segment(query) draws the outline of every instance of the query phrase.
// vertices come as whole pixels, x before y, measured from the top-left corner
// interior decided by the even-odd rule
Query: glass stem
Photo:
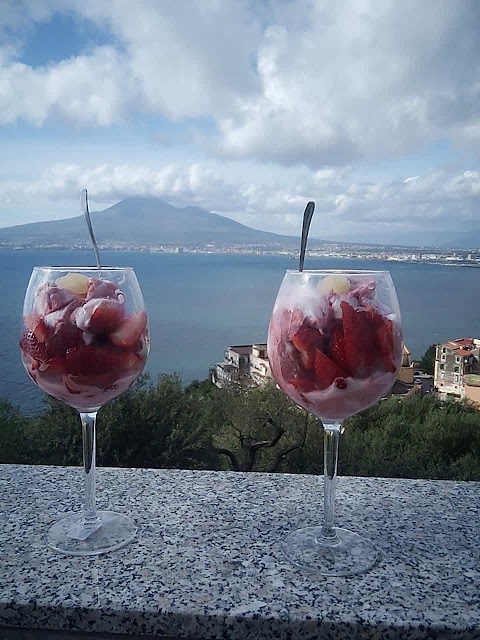
[[[335,539],[336,535],[334,526],[335,522],[335,494],[337,474],[337,469],[339,438],[341,431],[341,423],[324,424],[324,520],[322,528],[322,534],[324,538]]]
[[[83,526],[86,528],[98,528],[99,519],[97,515],[95,497],[96,440],[96,412],[88,413],[84,413],[80,412],[82,427],[83,445],[84,473],[85,485]]]

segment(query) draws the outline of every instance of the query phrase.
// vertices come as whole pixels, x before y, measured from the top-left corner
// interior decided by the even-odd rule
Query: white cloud
[[[125,197],[136,195],[155,195],[177,206],[193,204],[230,217],[254,227],[291,235],[299,235],[303,210],[308,199],[316,200],[316,212],[312,225],[312,236],[347,240],[405,242],[433,229],[455,232],[463,228],[474,228],[479,234],[478,209],[480,202],[480,171],[466,171],[455,173],[447,171],[431,171],[415,178],[378,182],[351,182],[346,172],[333,169],[323,172],[321,182],[313,171],[301,184],[292,180],[290,184],[280,185],[272,181],[259,184],[225,179],[220,170],[197,164],[185,165],[172,162],[155,171],[147,167],[131,165],[114,166],[105,164],[90,168],[73,165],[58,164],[49,168],[34,182],[0,182],[0,199],[10,207],[25,201],[56,202],[74,202],[82,188],[88,187],[91,201],[101,209]],[[79,215],[79,207],[71,205],[71,215]]]
[[[462,136],[477,136],[480,119],[480,47],[477,31],[480,8],[478,3],[435,1],[393,3],[370,0],[354,3],[346,0],[333,3],[295,3],[295,10],[308,17],[308,24],[299,31],[289,29],[288,16],[281,16],[282,23],[268,29],[258,56],[258,69],[262,82],[262,92],[253,99],[244,99],[235,114],[229,114],[221,121],[224,153],[241,156],[250,155],[287,164],[304,161],[313,166],[351,162],[360,158],[406,153],[438,138],[458,139]]]
[[[86,0],[80,4],[74,0],[27,0],[2,4],[3,46],[0,50],[0,122],[6,124],[21,120],[40,124],[60,118],[82,125],[108,126],[125,118],[135,119],[148,114],[178,122],[205,117],[218,125],[217,151],[227,157],[252,158],[284,164],[306,163],[312,167],[349,164],[364,158],[377,158],[414,151],[435,140],[448,139],[460,145],[480,140],[480,41],[478,37],[480,6],[476,0],[383,1],[361,0],[274,2],[266,3],[208,1],[159,3],[155,0]],[[43,68],[32,68],[15,58],[11,35],[14,31],[26,38],[35,21],[47,21],[55,11],[71,12],[112,33],[113,43]],[[210,150],[214,141],[203,140]]]

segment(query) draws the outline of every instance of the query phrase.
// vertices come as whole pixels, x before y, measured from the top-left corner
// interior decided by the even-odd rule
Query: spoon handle
[[[304,262],[306,250],[309,229],[315,208],[315,203],[311,200],[306,206],[303,217],[302,233],[301,240],[300,254],[299,261],[299,272],[303,271]]]
[[[85,217],[90,236],[92,242],[96,260],[96,266],[100,271],[101,267],[100,258],[98,248],[94,234],[93,228],[91,222],[88,204],[88,196],[87,189],[83,189],[81,193],[81,205],[84,216]]]

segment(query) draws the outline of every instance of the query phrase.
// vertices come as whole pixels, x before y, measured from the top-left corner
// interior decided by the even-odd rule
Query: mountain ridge
[[[269,246],[283,246],[298,243],[298,238],[257,230],[225,217],[194,206],[175,207],[156,197],[133,196],[122,200],[102,211],[90,212],[98,244],[172,245],[192,246],[210,244],[255,244]],[[0,229],[0,243],[33,245],[49,243],[53,241],[57,244],[90,244],[84,218],[82,215],[70,218],[15,225]]]

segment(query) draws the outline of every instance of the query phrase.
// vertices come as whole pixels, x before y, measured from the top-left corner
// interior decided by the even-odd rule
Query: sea
[[[150,323],[151,351],[146,369],[154,380],[160,373],[177,373],[185,384],[208,377],[209,368],[223,359],[224,350],[231,345],[266,341],[268,323],[276,295],[286,269],[296,268],[296,262],[291,257],[278,255],[166,253],[102,251],[103,264],[133,267],[142,288]],[[366,269],[390,271],[399,297],[405,341],[414,358],[420,358],[431,344],[463,336],[471,337],[480,335],[480,269],[432,264],[337,258],[311,258],[307,256],[305,268],[318,269]],[[0,250],[0,399],[7,399],[27,416],[40,411],[45,396],[29,379],[20,361],[18,343],[24,294],[34,265],[94,265],[93,254],[89,251],[25,250]]]

